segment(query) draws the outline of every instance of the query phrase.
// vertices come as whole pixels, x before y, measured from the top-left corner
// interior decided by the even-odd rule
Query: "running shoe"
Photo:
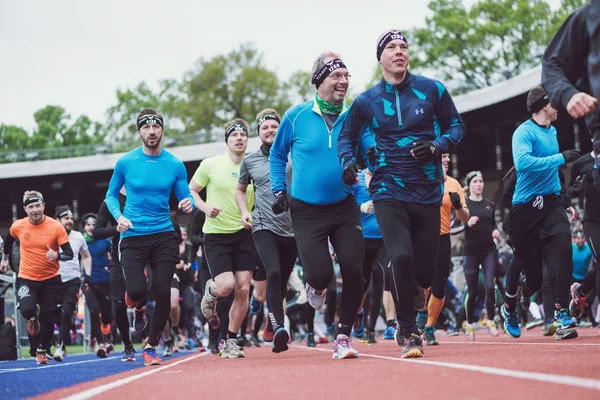
[[[106,346],[106,352],[107,354],[111,354],[115,352],[114,345],[112,342],[112,339],[108,340],[107,339]]]
[[[160,359],[156,353],[156,349],[149,347],[143,350],[142,354],[144,361],[144,365],[146,366],[161,365],[162,363],[162,359]]]
[[[499,332],[497,328],[497,326],[495,322],[491,320],[488,320],[487,322],[487,326],[486,328],[488,333],[493,337],[497,337],[499,336]]]
[[[202,342],[196,343],[191,337],[187,339],[187,342],[185,346],[187,349],[191,349],[195,347],[200,346],[198,345]]]
[[[373,331],[369,331],[367,334],[367,345],[373,345],[377,343],[376,339],[375,338],[375,332]]]
[[[336,332],[335,323],[333,323],[331,324],[326,326],[326,334],[330,339],[330,341],[334,341],[336,336]]]
[[[359,354],[356,350],[352,348],[350,344],[351,340],[348,336],[342,334],[338,334],[333,344],[333,352],[332,359],[340,359],[357,358]]]
[[[586,296],[581,293],[581,284],[576,282],[572,284],[571,289],[571,296],[572,298],[569,305],[569,309],[573,317],[578,318],[582,318],[585,309],[588,305],[586,300]]]
[[[321,290],[320,291],[313,288],[306,282],[306,294],[308,303],[316,310],[320,310],[325,303],[327,291],[327,289]]]
[[[288,332],[286,331],[284,327],[279,327],[274,334],[273,343],[274,346],[272,350],[275,353],[279,353],[288,350],[288,346],[289,336]]]
[[[208,320],[209,325],[214,329],[218,329],[220,325],[220,321],[218,316],[216,313],[214,316],[209,319]]]
[[[418,310],[417,313],[417,328],[421,334],[423,334],[425,326],[426,326],[428,317],[428,310]]]
[[[30,318],[28,321],[27,325],[28,329],[28,332],[30,336],[35,336],[39,334],[40,328],[39,316],[40,312],[40,306],[36,304],[36,312],[35,316]]]
[[[106,349],[104,344],[96,343],[94,347],[95,352],[97,357],[102,358],[106,358],[107,356]]]
[[[206,284],[205,288],[205,292],[201,302],[201,310],[203,314],[206,318],[210,320],[214,316],[217,314],[217,297],[213,296],[210,292],[210,288],[214,280],[209,279]]]
[[[273,341],[274,333],[274,332],[271,320],[271,313],[269,313],[269,318],[266,318],[265,322],[265,326],[264,326],[262,335],[263,337],[263,341],[268,343]]]
[[[261,346],[261,342],[257,335],[253,334],[252,334],[249,341],[250,343],[250,345],[252,345],[256,347],[260,347]]]
[[[146,307],[144,306],[143,308],[138,310],[139,309],[134,308],[135,313],[134,322],[134,329],[138,332],[142,332],[146,328],[148,320],[147,321]]]
[[[64,361],[64,357],[66,356],[66,351],[64,350],[64,346],[62,342],[57,346],[57,347],[55,352],[53,358],[55,361],[60,362]]]
[[[359,339],[363,338],[365,332],[364,329],[364,310],[360,310],[362,311],[360,313],[356,315],[351,336],[355,337]]]
[[[565,340],[577,338],[578,336],[577,330],[573,328],[557,328],[556,331],[556,340]]]
[[[133,346],[134,345],[131,345],[127,347],[126,346],[122,354],[121,361],[124,362],[135,361],[135,356],[136,352]]]
[[[174,349],[173,342],[170,340],[166,340],[168,341],[164,341],[164,349],[162,355],[162,357],[169,357],[173,355]]]
[[[307,347],[316,347],[316,341],[315,343],[314,333],[308,333],[307,336]]]
[[[467,340],[471,342],[475,340],[475,329],[473,325],[469,324],[467,324],[466,328],[465,337]]]
[[[435,328],[433,327],[426,326],[424,327],[423,338],[428,346],[439,345],[439,343],[435,337]]]
[[[527,323],[525,327],[526,330],[529,330],[542,325],[545,323],[543,319],[534,319],[534,320]]]
[[[250,312],[254,315],[256,315],[261,311],[262,307],[262,303],[255,299],[253,295],[250,300]]]
[[[245,356],[241,348],[237,344],[235,339],[228,339],[224,346],[224,347],[220,355],[223,358],[231,358],[229,359],[240,358],[245,357]]]
[[[385,340],[393,340],[396,330],[396,328],[392,325],[389,326],[388,325],[384,331],[383,336]]]
[[[508,311],[504,303],[501,308],[501,313],[504,320],[504,329],[506,333],[510,336],[514,338],[519,338],[521,335],[521,328],[519,325],[519,321],[516,310],[514,311]]]
[[[562,308],[554,311],[554,322],[558,329],[562,329],[573,328],[577,327],[577,322],[571,315],[571,314],[567,308]]]
[[[237,345],[241,348],[243,348],[248,346],[248,342],[245,337],[244,335],[237,335],[236,340],[235,338]]]
[[[553,321],[553,318],[548,318],[544,326],[543,336],[553,336],[556,332],[556,326]]]
[[[37,349],[36,354],[36,361],[38,365],[43,364],[49,364],[49,362],[48,358],[46,354],[46,350],[42,349]]]
[[[423,353],[422,340],[419,335],[413,333],[409,338],[404,339],[402,351],[401,356],[403,358],[418,358],[423,356],[424,351]]]

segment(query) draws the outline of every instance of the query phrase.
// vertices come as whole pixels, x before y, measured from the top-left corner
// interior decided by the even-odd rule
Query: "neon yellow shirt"
[[[212,157],[203,160],[191,179],[198,185],[206,188],[206,203],[211,206],[216,206],[222,209],[216,218],[206,217],[203,227],[203,233],[229,234],[234,233],[244,228],[241,222],[241,214],[239,209],[235,200],[235,192],[238,182],[240,169],[240,165],[235,164],[226,153],[224,154]],[[254,204],[254,190],[253,185],[248,185],[247,189],[248,209],[251,210]]]

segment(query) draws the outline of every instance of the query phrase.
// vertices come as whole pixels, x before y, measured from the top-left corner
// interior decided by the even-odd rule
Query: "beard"
[[[162,137],[158,136],[157,135],[155,140],[154,138],[155,143],[151,145],[150,143],[149,143],[151,139],[147,138],[147,139],[142,138],[142,140],[145,146],[151,149],[155,149],[159,147],[162,139]]]

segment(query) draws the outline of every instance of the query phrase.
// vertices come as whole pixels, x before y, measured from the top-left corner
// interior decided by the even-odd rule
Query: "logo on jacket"
[[[532,205],[535,208],[539,208],[537,209],[542,210],[544,206],[544,201],[542,196],[537,196]]]
[[[420,109],[416,109],[415,112],[416,115],[420,114],[424,114],[424,109],[422,108]]]

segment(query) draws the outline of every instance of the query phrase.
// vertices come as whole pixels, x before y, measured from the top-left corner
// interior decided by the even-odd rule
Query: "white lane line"
[[[175,366],[195,359],[210,354],[209,352],[205,352],[175,362],[158,368],[149,370],[145,372],[102,385],[74,394],[62,399],[65,400],[85,400],[101,394],[109,390],[122,386],[131,382],[156,373]]]
[[[63,367],[71,365],[87,363],[105,361],[113,359],[118,358],[118,356],[112,356],[114,357],[100,358],[90,360],[86,360],[74,362],[67,362],[59,363],[43,366],[23,368],[6,369],[0,370],[0,373],[6,373],[23,371],[32,370],[38,370],[52,368]],[[29,361],[34,362],[34,359]]]
[[[440,341],[440,345],[475,345],[479,344],[490,345],[533,345],[540,346],[538,345],[555,346],[567,346],[571,347],[576,346],[585,346],[600,347],[600,343],[579,343],[573,340],[565,340],[560,343],[544,342],[501,342],[490,341],[486,342],[477,340],[473,342],[460,342]]]
[[[360,357],[369,357],[394,361],[410,362],[416,364],[421,364],[469,371],[502,376],[519,379],[558,384],[600,391],[600,379],[585,378],[563,375],[559,375],[527,371],[511,370],[501,368],[446,362],[432,361],[421,359],[404,359],[397,357],[383,356],[370,354],[360,353]],[[295,347],[326,352],[331,352],[331,350],[316,348],[309,348],[305,346],[293,346]]]

